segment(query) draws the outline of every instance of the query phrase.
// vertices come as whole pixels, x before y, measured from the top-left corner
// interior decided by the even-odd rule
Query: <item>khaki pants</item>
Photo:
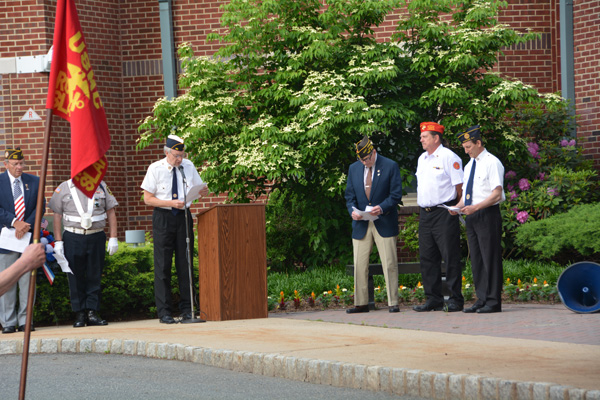
[[[362,240],[353,239],[354,263],[354,276],[355,286],[354,303],[358,306],[368,304],[368,277],[369,257],[374,243],[376,244],[382,263],[387,289],[388,305],[393,306],[398,305],[398,278],[397,255],[397,236],[385,237],[380,236],[372,221],[368,221],[368,231]]]

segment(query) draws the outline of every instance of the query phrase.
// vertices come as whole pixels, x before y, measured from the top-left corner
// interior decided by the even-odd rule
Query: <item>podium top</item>
[[[245,207],[264,207],[267,205],[264,203],[237,203],[233,204],[217,204],[205,209],[199,211],[195,216],[199,216],[205,213],[217,208],[228,207],[234,207],[238,208]]]

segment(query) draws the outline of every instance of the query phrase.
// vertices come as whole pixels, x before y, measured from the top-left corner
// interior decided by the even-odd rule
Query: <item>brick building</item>
[[[139,187],[149,164],[162,156],[162,143],[140,151],[136,150],[137,129],[139,122],[150,113],[156,99],[165,95],[161,43],[160,9],[168,4],[169,0],[75,0],[99,90],[106,111],[113,144],[108,152],[109,171],[105,179],[121,204],[117,210],[120,240],[124,239],[124,230],[141,229],[149,230],[151,222],[151,209],[143,204]],[[23,148],[28,160],[29,172],[37,174],[43,146],[46,113],[45,104],[48,82],[48,72],[30,72],[31,64],[42,63],[52,44],[56,0],[0,0],[0,148],[17,145]],[[533,85],[543,92],[553,92],[561,89],[561,68],[559,0],[508,0],[509,7],[501,13],[500,21],[520,30],[530,28],[542,34],[540,40],[506,50],[497,67],[499,71]],[[600,5],[599,0],[573,0],[573,16],[575,103],[580,125],[577,135],[587,154],[600,167]],[[173,37],[175,46],[183,42],[191,42],[197,55],[211,55],[218,47],[204,42],[208,32],[220,29],[219,7],[224,1],[212,0],[172,0]],[[58,184],[69,177],[70,169],[69,127],[65,121],[54,117],[46,191],[47,199]],[[377,30],[379,35],[386,36],[394,29],[394,20],[389,20]],[[40,120],[22,120],[22,116],[34,116],[33,112],[41,116]],[[209,203],[222,203],[223,198],[213,197]]]

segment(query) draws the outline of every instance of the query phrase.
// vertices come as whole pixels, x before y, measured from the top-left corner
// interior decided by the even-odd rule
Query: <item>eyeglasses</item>
[[[171,152],[172,153],[168,153],[172,156],[177,159],[184,159],[186,155],[186,153],[183,153],[179,155],[176,155]]]
[[[368,162],[371,158],[373,154],[373,150],[369,155],[363,158],[357,157],[358,160],[364,163]]]

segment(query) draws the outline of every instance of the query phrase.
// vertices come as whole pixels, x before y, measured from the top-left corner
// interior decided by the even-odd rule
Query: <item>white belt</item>
[[[105,230],[103,229],[91,229],[87,230],[79,228],[71,227],[64,227],[65,230],[75,234],[88,235],[94,234],[100,232]]]
[[[63,214],[63,219],[70,222],[81,222],[81,217],[79,216],[74,216]],[[92,215],[91,221],[94,222],[101,221],[106,219],[107,215],[108,214],[105,213],[93,216]]]

